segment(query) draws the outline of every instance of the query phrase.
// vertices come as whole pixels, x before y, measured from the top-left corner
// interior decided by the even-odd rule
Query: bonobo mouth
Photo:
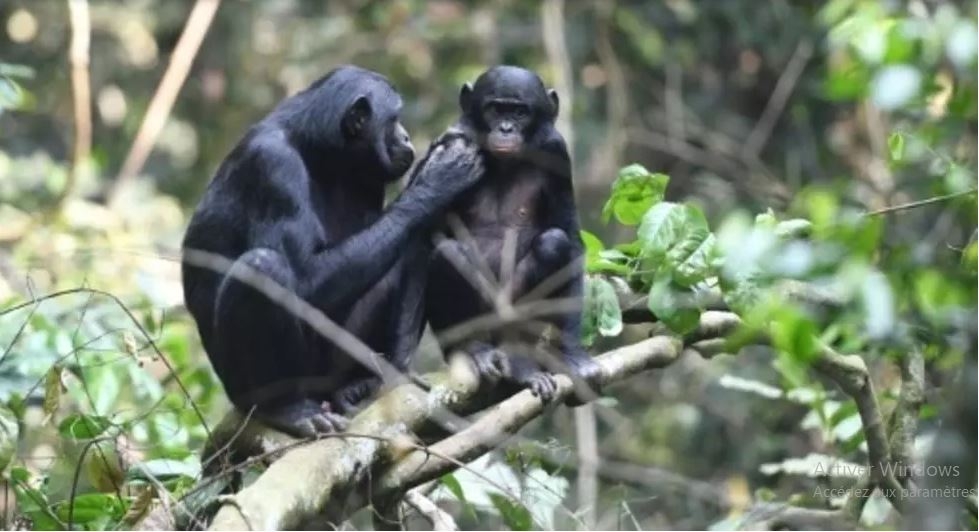
[[[492,137],[488,139],[486,147],[489,152],[495,155],[504,156],[511,156],[520,152],[523,144],[517,139],[493,139]]]
[[[395,174],[395,178],[399,177],[405,173],[411,166],[414,160],[414,150],[409,147],[398,150],[393,150],[394,152],[389,155],[391,166],[391,173]]]

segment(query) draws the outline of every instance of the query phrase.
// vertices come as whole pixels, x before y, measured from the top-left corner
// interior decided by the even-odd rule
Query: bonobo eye
[[[512,113],[515,118],[519,119],[523,119],[529,116],[530,111],[527,105],[519,104],[514,106]]]

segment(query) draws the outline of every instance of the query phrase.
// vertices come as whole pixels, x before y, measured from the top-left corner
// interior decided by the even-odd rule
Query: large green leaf
[[[673,280],[682,286],[692,286],[706,279],[712,272],[712,262],[715,255],[715,239],[714,235],[705,230],[705,238],[700,239],[700,235],[684,241],[684,245],[675,247],[668,255],[668,262],[672,262],[672,258],[676,258],[677,262],[673,270]]]
[[[710,275],[714,254],[715,240],[709,229],[705,216],[696,206],[663,202],[656,205],[646,213],[638,230],[645,266],[652,270],[671,275],[675,283],[681,286],[691,286],[706,279]]]
[[[684,334],[695,329],[699,325],[700,310],[691,304],[695,296],[687,288],[675,287],[668,276],[657,280],[650,289],[648,296],[648,306],[657,318],[675,332]],[[678,292],[682,289],[686,292]]]
[[[626,225],[635,225],[639,223],[648,209],[655,204],[662,201],[669,179],[667,175],[659,173],[651,173],[641,165],[634,164],[621,169],[612,186],[612,193],[603,208],[602,217],[606,222],[614,215],[617,221]]]

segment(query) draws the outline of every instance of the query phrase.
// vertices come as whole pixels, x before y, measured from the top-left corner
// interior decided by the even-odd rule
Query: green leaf
[[[76,525],[87,525],[87,529],[104,529],[112,521],[120,519],[125,514],[125,504],[113,493],[87,493],[75,497],[73,505],[70,501],[65,501],[57,505],[55,514],[62,520],[67,523],[70,513],[72,518],[72,523]]]
[[[811,232],[812,224],[809,220],[801,219],[792,219],[778,223],[774,228],[774,232],[777,237],[784,238],[794,238],[807,236]]]
[[[642,244],[638,241],[631,242],[615,245],[613,249],[619,251],[629,257],[637,257],[641,254],[642,250]]]
[[[679,297],[669,277],[664,277],[657,280],[650,289],[648,296],[648,306],[655,316],[674,332],[684,334],[696,329],[699,323],[700,309],[691,307],[690,303],[693,299],[693,294],[688,291],[688,297]]]
[[[590,273],[609,273],[619,275],[627,275],[630,271],[628,264],[629,258],[626,254],[619,250],[613,249],[605,249],[603,244],[597,236],[587,231],[582,230],[580,233],[585,248],[586,270]]]
[[[605,249],[603,244],[599,238],[589,231],[581,230],[580,234],[585,250],[586,256],[591,257],[596,256]]]
[[[899,162],[903,159],[905,147],[905,140],[903,135],[899,132],[893,132],[888,138],[887,142],[891,161],[894,162]]]
[[[749,317],[762,300],[763,287],[759,282],[756,276],[750,275],[743,275],[733,279],[727,277],[721,278],[722,284],[724,301],[730,309],[742,317]]]
[[[488,494],[494,505],[499,512],[505,524],[512,530],[520,531],[531,530],[533,522],[531,514],[527,508],[519,502],[515,501],[504,495],[497,493]]]
[[[671,275],[677,284],[683,286],[691,286],[704,280],[711,274],[714,255],[715,240],[710,231],[705,217],[700,209],[692,205],[683,205],[667,202],[663,202],[656,205],[646,213],[638,230],[639,239],[643,246],[644,264],[648,265],[650,269]]]
[[[761,213],[755,216],[755,226],[769,228],[773,228],[777,225],[778,221],[773,210],[770,207],[765,213]]]
[[[655,204],[662,201],[669,179],[667,175],[659,173],[652,174],[641,165],[633,164],[621,169],[612,186],[611,194],[603,208],[602,217],[606,222],[614,215],[617,221],[625,225],[635,225],[640,222],[648,209]]]
[[[713,273],[712,261],[716,254],[715,245],[715,238],[713,234],[705,232],[706,236],[674,267],[673,278],[679,284],[685,286],[692,286],[703,281]],[[686,246],[674,248],[674,250],[687,250],[698,240],[700,234],[685,241]],[[670,256],[682,257],[679,253],[670,252]]]
[[[773,345],[780,351],[790,355],[796,362],[808,362],[814,359],[818,354],[819,349],[816,337],[818,332],[814,323],[801,313],[787,310],[779,315],[771,324]]]
[[[679,204],[668,202],[662,202],[650,209],[643,217],[638,230],[638,237],[643,247],[643,255],[652,262],[657,263],[662,261],[671,247],[675,245],[681,238],[685,231],[684,226],[687,220],[684,207]]]
[[[476,516],[475,510],[469,502],[468,502],[461,484],[451,473],[442,476],[440,479],[440,483],[449,490],[471,515],[475,520]]]
[[[583,318],[582,323],[582,340],[585,345],[590,345],[594,342],[596,334],[603,336],[617,336],[622,330],[622,315],[615,289],[610,282],[600,277],[586,277]]]
[[[107,418],[99,416],[91,416],[80,414],[73,414],[62,421],[58,427],[59,433],[64,437],[72,439],[81,440],[94,438],[105,432],[112,424]]]
[[[622,315],[617,295],[612,284],[604,279],[597,279],[597,284],[595,292],[596,301],[598,308],[597,318],[598,332],[603,336],[617,336],[622,330],[623,325],[622,320]]]

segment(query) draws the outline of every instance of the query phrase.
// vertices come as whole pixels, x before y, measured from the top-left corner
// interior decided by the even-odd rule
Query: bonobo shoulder
[[[286,132],[280,127],[267,126],[260,129],[242,142],[247,155],[250,159],[263,164],[301,164],[301,156],[296,148],[291,142]]]

